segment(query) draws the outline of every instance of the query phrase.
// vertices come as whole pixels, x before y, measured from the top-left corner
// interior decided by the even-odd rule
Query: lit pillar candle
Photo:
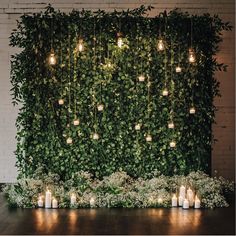
[[[189,209],[189,202],[186,198],[183,202],[183,209]]]
[[[183,202],[184,198],[181,196],[180,195],[178,199],[179,205],[179,206],[183,206]]]
[[[185,195],[186,189],[183,185],[180,187],[180,190],[179,195],[184,199],[185,199]]]
[[[42,196],[39,196],[38,201],[38,207],[43,207],[43,201]]]
[[[72,205],[74,205],[76,202],[76,196],[73,192],[73,194],[71,194],[70,203]]]
[[[51,208],[52,198],[51,191],[49,190],[46,191],[45,202],[45,208]]]
[[[91,208],[95,207],[95,199],[92,197],[90,200],[90,206]]]
[[[175,193],[172,198],[172,207],[177,207],[177,198]]]
[[[200,208],[200,201],[197,195],[196,194],[194,205],[195,210],[196,209]]]
[[[52,208],[58,208],[58,201],[54,198],[53,197],[52,204]]]
[[[187,198],[189,202],[189,206],[192,207],[194,204],[194,196],[193,192],[190,188],[190,186],[187,191]]]

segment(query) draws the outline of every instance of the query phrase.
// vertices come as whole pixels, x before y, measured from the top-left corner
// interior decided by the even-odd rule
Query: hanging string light
[[[82,21],[82,17],[81,20],[81,22],[79,28],[79,36],[77,41],[76,50],[75,48],[76,52],[83,52],[84,50],[84,41],[82,37],[81,31],[83,23]]]
[[[117,34],[117,46],[120,48],[122,48],[123,44],[123,34],[121,32],[121,19],[119,16],[119,32]]]
[[[60,90],[62,91],[63,87],[62,85],[63,73],[63,66],[62,51],[62,32],[61,34],[62,30],[62,22],[60,25],[60,67],[61,77],[60,75],[61,79],[61,84],[60,88],[61,86]],[[62,96],[60,93],[60,98],[58,100],[58,104],[60,105],[64,105],[64,100],[65,99],[61,98]]]
[[[135,130],[137,131],[141,130],[141,125],[142,124],[138,123],[136,124],[135,125]]]
[[[95,98],[95,92],[93,89],[92,96],[93,111],[94,125],[94,132],[92,134],[92,139],[94,140],[98,140],[99,138],[99,134],[97,132],[97,110]],[[97,60],[96,55],[96,27],[95,16],[94,19],[94,33],[93,48],[94,52],[93,61],[93,68],[95,74],[96,72],[96,58]]]
[[[176,68],[176,73],[180,73],[182,70],[182,68],[180,66],[180,60],[181,56],[180,51],[180,46],[178,46],[178,64]]]
[[[164,96],[168,96],[169,93],[167,87],[167,78],[168,80],[167,75],[167,54],[165,49],[164,63],[165,73],[165,77],[164,88],[162,92],[163,97]]]
[[[195,114],[196,112],[196,110],[194,106],[192,104],[192,107],[190,107],[189,112],[191,114]]]
[[[54,31],[53,27],[54,29],[53,22],[53,18],[51,18],[50,23],[50,29],[51,27],[50,32],[50,45],[51,43],[50,47],[51,45],[50,53],[48,59],[48,60],[49,65],[53,65],[52,66],[56,64],[56,58],[55,53],[53,47],[53,38],[52,34]]]
[[[157,42],[157,50],[160,51],[164,51],[165,49],[165,44],[161,34],[161,16],[159,19],[159,36]]]
[[[74,101],[74,117],[73,124],[74,126],[78,126],[80,123],[80,121],[77,116],[77,98],[76,96],[77,94],[75,90]],[[73,78],[74,88],[78,88],[79,86],[77,82],[76,84],[76,78],[77,80],[76,74],[77,62],[77,58],[76,53],[74,53],[73,68]],[[76,85],[78,86],[75,86]]]
[[[99,24],[99,64],[101,67],[102,63],[101,59],[102,57],[101,53],[102,49],[102,45],[101,32],[101,19],[100,17]],[[104,106],[102,102],[102,80],[100,80],[100,102],[97,106],[97,110],[101,112],[102,111],[104,110]]]
[[[196,57],[195,52],[193,48],[192,42],[193,40],[193,27],[192,16],[191,18],[191,36],[190,34],[191,45],[189,51],[189,61],[190,63],[194,63],[196,61]]]
[[[171,64],[171,69],[170,67],[171,73],[171,103],[170,120],[170,122],[168,124],[168,128],[173,130],[175,126],[173,120],[174,116],[175,98],[174,100],[175,87],[175,83],[173,77],[173,61],[174,57],[173,52],[174,54],[173,47],[173,43],[171,40],[171,60],[170,58]],[[174,148],[176,145],[176,144],[174,140],[173,139],[170,143],[170,147]],[[174,132],[175,131],[172,131],[172,136]]]
[[[150,101],[150,91],[151,85],[150,78],[149,76],[147,77],[148,81],[147,85],[148,91],[148,109],[147,107],[148,115],[148,120],[150,120],[150,115],[151,109],[150,104],[151,106]],[[147,142],[151,142],[152,141],[152,137],[150,133],[150,127],[148,124],[148,132],[146,136],[146,140]]]

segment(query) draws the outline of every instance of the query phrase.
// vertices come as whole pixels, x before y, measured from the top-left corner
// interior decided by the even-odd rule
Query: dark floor
[[[231,199],[231,207],[212,210],[200,209],[202,210],[183,210],[178,208],[164,209],[75,209],[77,210],[61,209],[56,210],[50,209],[9,209],[6,202],[1,194],[0,199],[0,234],[137,234],[186,234],[188,235],[193,234],[197,235],[208,234],[222,234],[235,235],[235,231],[234,198]]]

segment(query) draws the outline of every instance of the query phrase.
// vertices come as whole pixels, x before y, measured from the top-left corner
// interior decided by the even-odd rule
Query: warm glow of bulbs
[[[54,52],[51,52],[49,56],[49,60],[48,58],[49,62],[50,65],[55,65],[56,63],[56,58]]]
[[[177,66],[176,69],[176,73],[180,73],[182,70],[180,66]]]
[[[189,110],[190,115],[191,114],[195,114],[196,112],[196,111],[195,107],[191,107]]]
[[[73,122],[74,126],[78,126],[80,122],[79,119],[75,119]]]
[[[146,137],[146,141],[149,142],[153,141],[152,140],[152,137],[149,133]]]
[[[165,88],[162,93],[163,96],[168,96],[168,90]]]
[[[169,129],[173,129],[174,128],[174,124],[175,123],[172,122],[168,123],[168,127]]]
[[[190,63],[194,63],[196,60],[195,53],[193,49],[189,49],[189,61]]]
[[[123,45],[123,41],[122,37],[119,36],[117,40],[117,45],[120,49]]]
[[[64,104],[64,100],[63,99],[59,99],[58,102],[59,105],[63,105]]]
[[[68,137],[66,141],[67,144],[72,144],[73,141],[71,137]]]
[[[162,198],[158,198],[158,204],[160,204],[164,201],[163,200]]]
[[[104,109],[104,105],[103,104],[99,104],[97,107],[98,111],[103,111]]]
[[[95,132],[92,137],[94,140],[98,140],[99,138],[99,137],[98,133]]]
[[[141,124],[137,123],[136,125],[135,123],[135,130],[140,130],[141,128]]]
[[[161,39],[159,39],[157,43],[157,50],[159,51],[163,51],[165,47],[164,44],[163,40]]]
[[[145,79],[144,75],[139,75],[138,78],[139,82],[144,82],[145,80]]]
[[[80,52],[82,52],[84,49],[83,39],[79,39],[77,46],[77,50]]]
[[[176,147],[176,142],[175,141],[171,141],[170,144],[171,149],[172,148]]]

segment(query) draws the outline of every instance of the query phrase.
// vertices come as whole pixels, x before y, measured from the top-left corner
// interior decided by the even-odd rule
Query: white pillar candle
[[[183,206],[183,202],[184,198],[181,196],[180,195],[178,199],[179,205],[179,206]]]
[[[52,204],[52,208],[58,208],[58,201],[54,198],[53,197]]]
[[[190,186],[187,191],[187,198],[189,202],[189,206],[192,207],[194,204],[194,194],[192,190],[191,191]]]
[[[43,201],[42,196],[39,196],[38,201],[38,207],[43,207]]]
[[[194,208],[196,209],[200,208],[200,201],[198,197],[197,196],[195,197]]]
[[[177,205],[177,198],[175,193],[172,198],[172,207],[177,207],[178,203]]]
[[[189,202],[186,198],[183,203],[183,209],[188,209],[189,207]]]
[[[182,185],[180,188],[179,196],[180,195],[184,200],[185,198],[185,193],[186,195],[185,191],[186,193],[186,188]]]
[[[90,200],[90,206],[91,208],[95,207],[95,199],[92,197]]]
[[[72,205],[74,205],[76,202],[76,196],[73,192],[73,194],[71,194],[70,203]]]
[[[45,202],[45,208],[51,208],[52,198],[51,191],[49,190],[46,191]]]

